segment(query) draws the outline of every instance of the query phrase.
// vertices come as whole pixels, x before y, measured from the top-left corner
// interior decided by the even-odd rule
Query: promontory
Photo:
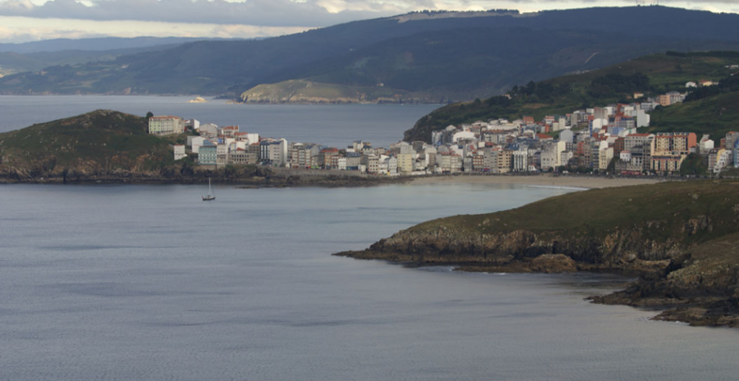
[[[365,250],[335,254],[360,259],[376,259],[416,265],[454,265],[458,270],[489,272],[545,272],[608,271],[640,276],[627,289],[605,296],[591,298],[596,303],[659,307],[664,310],[654,319],[689,322],[694,325],[725,325],[734,327],[739,325],[739,182],[726,180],[706,180],[590,190],[572,193],[543,200],[516,209],[489,214],[456,216],[429,221],[399,232],[389,238],[380,240]]]

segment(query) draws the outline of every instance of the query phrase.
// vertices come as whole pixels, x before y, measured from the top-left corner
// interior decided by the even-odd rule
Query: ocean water
[[[114,110],[143,116],[150,111],[157,115],[176,115],[188,119],[196,119],[204,123],[214,123],[220,126],[239,125],[241,132],[257,132],[266,137],[284,138],[291,142],[317,143],[338,147],[346,147],[356,140],[370,141],[375,147],[386,147],[402,139],[403,132],[413,126],[418,119],[439,107],[438,105],[251,105],[229,104],[224,100],[210,99],[208,103],[196,104],[186,103],[193,97],[135,96],[0,96],[0,133],[26,127],[35,124],[77,115],[100,109]]]
[[[734,380],[739,369],[736,357],[737,330],[700,328],[647,320],[656,313],[627,307],[591,305],[583,297],[610,291],[624,280],[607,275],[473,274],[454,272],[448,267],[407,268],[378,261],[361,261],[330,256],[332,252],[365,248],[374,241],[422,221],[443,216],[497,211],[573,190],[562,189],[483,185],[400,185],[354,189],[245,189],[216,185],[217,201],[200,202],[205,186],[90,186],[6,185],[0,189],[0,380],[574,380]]]
[[[454,272],[450,267],[407,268],[378,261],[361,261],[330,256],[335,252],[363,248],[402,229],[433,218],[508,209],[578,189],[492,185],[401,185],[353,189],[242,189],[216,184],[217,201],[204,203],[199,198],[208,190],[199,186],[102,186],[0,185],[0,380],[368,380],[734,380],[739,369],[735,354],[737,330],[700,328],[648,320],[657,313],[620,306],[590,305],[584,297],[609,292],[622,285],[625,279],[609,275],[473,274]],[[143,115],[148,111],[240,126],[264,135],[343,146],[356,139],[368,140],[378,147],[398,140],[405,129],[436,106],[243,106],[218,101],[189,105],[184,97],[0,97],[0,132],[103,108]]]

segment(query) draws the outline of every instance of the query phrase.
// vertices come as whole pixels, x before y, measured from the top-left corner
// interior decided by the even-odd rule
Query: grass
[[[499,118],[517,119],[524,115],[531,116],[538,120],[547,115],[562,115],[583,108],[621,102],[633,102],[633,91],[639,91],[648,96],[654,96],[673,90],[684,90],[687,81],[711,80],[716,81],[726,77],[732,72],[724,66],[735,62],[737,52],[708,52],[692,54],[655,54],[585,73],[564,76],[510,90],[513,99],[508,100],[500,96],[472,102],[456,103],[440,108],[419,120],[413,128],[405,133],[405,141],[421,140],[430,141],[432,131],[440,130],[447,126]],[[729,125],[739,111],[738,97],[727,95],[714,103],[708,100],[685,106],[671,106],[654,113],[652,117],[655,126],[665,131],[671,128],[700,132],[691,126],[719,134],[730,129]],[[602,90],[594,93],[593,83],[613,75],[628,77],[641,74],[646,75],[649,79],[647,88],[635,88],[631,91]]]
[[[739,231],[736,208],[739,204],[739,186],[736,182],[726,181],[713,181],[670,182],[653,185],[600,189],[562,195],[537,202],[512,210],[489,214],[457,216],[430,221],[411,228],[431,232],[441,227],[461,230],[475,234],[493,234],[524,230],[530,231],[545,239],[557,236],[563,238],[588,236],[600,239],[620,229],[636,229],[647,239],[663,242],[669,239],[677,239],[689,243],[699,243],[728,234]],[[711,231],[701,231],[694,235],[685,234],[684,229],[687,221],[708,217],[713,227]]]
[[[156,170],[174,163],[169,139],[147,134],[148,121],[144,118],[112,111],[97,110],[83,115],[36,125],[16,131],[0,134],[0,164],[18,169],[30,169],[42,167],[46,170],[52,170],[64,167],[95,167],[101,169]]]
[[[290,101],[295,102],[325,101],[330,102],[371,102],[382,101],[386,102],[417,99],[424,101],[432,100],[424,94],[411,92],[376,86],[353,86],[309,81],[305,80],[291,80],[273,84],[259,85],[241,94],[241,100],[252,102],[286,102]]]
[[[700,135],[709,133],[715,141],[723,138],[727,132],[739,130],[739,92],[731,92],[704,99],[659,108],[650,114],[652,119],[649,128],[643,129],[648,132],[662,132],[685,131],[695,132]]]

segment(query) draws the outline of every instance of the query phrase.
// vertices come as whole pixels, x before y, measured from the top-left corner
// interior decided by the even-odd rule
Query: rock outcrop
[[[670,307],[655,319],[688,321],[694,324],[736,326],[739,320],[739,207],[739,183],[702,181],[686,183],[665,183],[654,185],[594,190],[550,198],[515,210],[483,215],[458,216],[427,222],[399,232],[372,245],[366,250],[335,254],[360,259],[376,259],[420,265],[453,265],[463,271],[508,272],[544,272],[605,271],[639,275],[640,279],[624,290],[607,296],[591,298],[596,303]]]

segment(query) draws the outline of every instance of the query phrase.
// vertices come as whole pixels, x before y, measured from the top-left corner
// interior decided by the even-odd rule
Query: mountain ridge
[[[190,43],[165,51],[124,56],[104,65],[94,64],[46,68],[43,75],[35,73],[5,77],[0,82],[0,93],[9,94],[48,93],[83,94],[229,94],[234,97],[257,85],[274,83],[278,80],[299,79],[305,66],[325,60],[336,59],[381,42],[428,32],[472,28],[525,28],[550,31],[574,30],[579,33],[613,33],[622,37],[641,38],[646,35],[655,36],[678,37],[688,43],[680,49],[691,50],[704,46],[707,40],[733,47],[739,42],[739,15],[730,15],[663,7],[627,7],[622,8],[591,8],[575,10],[549,11],[521,15],[499,14],[483,17],[451,17],[431,19],[417,19],[400,22],[403,15],[379,19],[357,21],[291,35],[255,41],[199,42]],[[419,81],[445,76],[449,66],[427,73]],[[663,51],[672,47],[662,45],[654,48]],[[529,75],[537,72],[529,70]],[[479,97],[488,94],[475,94]]]

